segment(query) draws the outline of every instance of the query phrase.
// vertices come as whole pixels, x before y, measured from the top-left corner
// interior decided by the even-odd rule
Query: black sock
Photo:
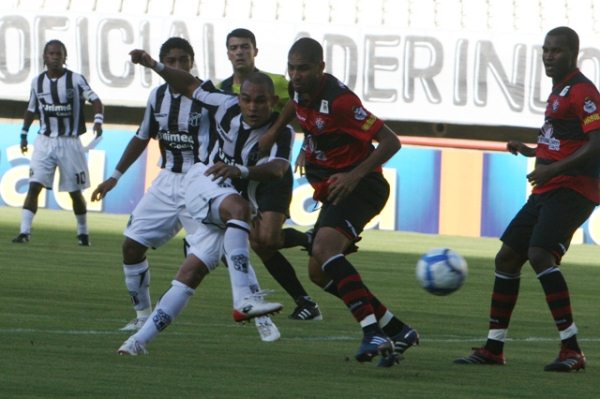
[[[284,239],[284,243],[282,248],[288,248],[300,246],[307,248],[309,244],[309,236],[305,233],[295,229],[291,228],[284,228],[283,231]]]
[[[265,267],[271,275],[286,291],[295,301],[300,297],[307,297],[308,295],[304,288],[298,279],[294,269],[287,259],[279,252],[277,252],[271,258],[264,262]]]

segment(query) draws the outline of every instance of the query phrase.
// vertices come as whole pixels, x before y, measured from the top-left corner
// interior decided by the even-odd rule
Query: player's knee
[[[517,273],[519,273],[522,266],[526,261],[527,259],[522,256],[515,251],[511,248],[505,245],[503,245],[500,250],[496,255],[495,260],[495,267],[496,271],[507,274],[511,275]]]
[[[142,262],[144,259],[146,254],[147,248],[141,244],[133,240],[126,238],[122,245],[122,251],[123,259],[124,263],[129,264],[134,264]]]

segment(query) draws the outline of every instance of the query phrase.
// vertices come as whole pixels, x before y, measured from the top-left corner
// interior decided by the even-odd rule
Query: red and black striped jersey
[[[374,149],[372,142],[374,136],[383,126],[384,122],[365,109],[357,95],[335,77],[329,74],[324,74],[319,87],[308,104],[299,100],[299,95],[290,87],[290,97],[294,102],[297,119],[305,134],[305,138],[303,148],[305,152],[305,168],[307,176],[311,183],[325,180],[331,175],[338,172],[352,169],[369,156]],[[381,171],[380,166],[376,171]]]
[[[591,131],[600,129],[600,94],[594,84],[582,74],[579,70],[575,70],[554,86],[548,99],[545,114],[545,122],[540,130],[536,152],[536,164],[549,164],[563,159],[574,153],[588,142],[589,138],[587,134]],[[577,191],[587,198],[600,204],[600,159],[592,159],[586,164],[580,167],[569,171],[553,178],[546,184],[534,187],[533,193],[537,194],[550,191],[559,188],[567,188]]]

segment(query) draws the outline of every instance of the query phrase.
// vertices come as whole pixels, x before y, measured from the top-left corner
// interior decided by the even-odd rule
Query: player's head
[[[294,90],[300,93],[310,93],[316,88],[323,74],[325,65],[323,59],[323,49],[320,43],[313,39],[309,38],[300,38],[291,47],[288,53],[288,72],[290,76],[290,80]]]
[[[188,72],[192,69],[194,61],[194,50],[188,41],[180,37],[171,37],[163,43],[160,49],[159,56],[159,61],[170,67]]]
[[[227,55],[235,72],[248,73],[255,69],[255,63],[254,59],[258,52],[255,35],[249,29],[239,28],[230,32],[227,36],[226,41]]]
[[[239,99],[239,103],[243,119],[250,127],[255,128],[262,126],[268,122],[272,114],[275,105],[278,99],[276,95],[273,82],[269,76],[261,72],[252,72],[243,81],[240,88]]]
[[[550,30],[546,35],[543,46],[543,53],[542,57],[546,72],[546,75],[552,78],[554,82],[558,82],[577,67],[577,61],[579,50],[579,38],[577,33],[569,27],[562,26]]]
[[[66,47],[62,41],[54,39],[47,42],[44,47],[43,54],[43,61],[45,66],[50,70],[62,70],[66,62],[67,55],[67,51]]]

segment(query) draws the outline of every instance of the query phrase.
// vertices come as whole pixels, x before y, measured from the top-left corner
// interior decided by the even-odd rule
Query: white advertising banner
[[[448,123],[537,127],[541,125],[545,101],[551,87],[550,79],[546,77],[541,60],[542,36],[511,34],[493,37],[485,33],[453,31],[421,31],[340,25],[292,24],[280,22],[247,20],[157,17],[116,14],[21,14],[0,16],[0,99],[24,100],[28,98],[31,79],[44,70],[41,55],[45,41],[55,38],[64,41],[68,51],[67,66],[72,70],[83,73],[106,105],[143,107],[150,88],[160,83],[160,78],[152,72],[129,63],[128,52],[135,48],[147,49],[156,59],[161,44],[170,36],[181,36],[189,39],[196,52],[196,74],[203,79],[222,80],[231,74],[231,66],[226,56],[225,39],[228,32],[241,26],[255,32],[258,43],[257,67],[266,71],[285,74],[288,48],[299,36],[310,36],[320,41],[325,49],[326,69],[348,84],[362,99],[367,108],[384,119]],[[591,37],[581,37],[580,68],[597,86],[600,82],[600,44]]]

